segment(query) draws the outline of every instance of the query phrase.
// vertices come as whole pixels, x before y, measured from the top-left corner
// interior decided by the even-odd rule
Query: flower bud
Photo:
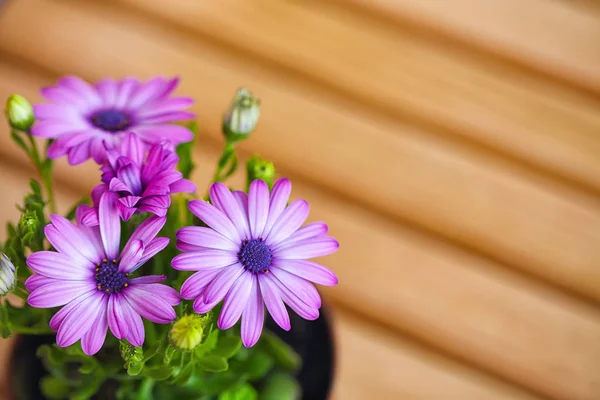
[[[265,181],[270,188],[272,187],[275,177],[275,169],[274,164],[270,161],[262,159],[257,155],[255,155],[249,159],[246,164],[247,176],[247,181],[249,186],[252,181],[259,179]]]
[[[17,94],[13,94],[8,98],[5,111],[8,121],[13,128],[23,131],[29,131],[35,119],[32,106],[27,99]]]
[[[172,345],[176,348],[183,351],[191,351],[202,342],[204,327],[208,318],[195,314],[190,314],[182,317],[174,323],[169,333],[169,338]]]
[[[16,270],[13,264],[5,253],[0,252],[0,296],[4,296],[10,292],[14,288],[16,280]]]
[[[252,93],[245,88],[241,88],[237,92],[229,109],[226,113],[223,120],[223,131],[227,139],[231,141],[236,141],[244,139],[248,135],[253,132],[260,116],[260,100],[253,97]]]

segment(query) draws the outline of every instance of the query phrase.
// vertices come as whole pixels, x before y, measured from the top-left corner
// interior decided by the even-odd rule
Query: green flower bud
[[[13,128],[23,131],[29,131],[34,122],[35,119],[32,106],[27,99],[17,94],[13,94],[8,98],[5,111],[8,121]]]
[[[14,289],[16,281],[16,271],[15,267],[6,254],[0,251],[0,296],[5,296]]]
[[[247,176],[247,181],[249,186],[252,181],[257,179],[265,181],[271,189],[275,178],[275,169],[274,164],[270,161],[262,159],[257,155],[255,155],[249,159],[246,164]]]
[[[260,116],[260,100],[253,97],[252,93],[245,88],[241,88],[237,92],[229,109],[226,113],[223,120],[223,131],[227,139],[231,141],[237,141],[243,139],[253,132]]]
[[[194,314],[190,314],[182,317],[174,323],[169,333],[169,338],[172,345],[176,348],[183,351],[191,351],[202,342],[204,328],[209,318]]]

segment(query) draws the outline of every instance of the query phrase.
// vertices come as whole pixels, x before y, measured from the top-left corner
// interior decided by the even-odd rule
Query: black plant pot
[[[302,367],[297,376],[303,394],[302,399],[307,400],[328,400],[332,385],[334,370],[334,349],[329,315],[324,311],[316,321],[306,321],[290,311],[290,316],[293,329],[287,332],[279,328],[272,319],[268,319],[265,326],[294,348],[303,360]],[[13,351],[9,375],[9,387],[19,387],[19,398],[13,392],[9,399],[20,400],[45,400],[40,391],[39,382],[46,373],[36,353],[37,348],[43,344],[52,344],[55,340],[55,336],[20,336],[17,341]],[[98,397],[97,400],[105,400]]]

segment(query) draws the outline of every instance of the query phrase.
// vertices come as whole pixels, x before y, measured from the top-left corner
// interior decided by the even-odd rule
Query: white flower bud
[[[0,252],[0,296],[4,296],[10,292],[14,288],[16,279],[16,272],[15,268],[13,264],[8,257],[4,253]]]
[[[253,97],[252,93],[245,88],[241,88],[237,92],[232,103],[223,120],[223,129],[226,136],[230,139],[235,140],[239,140],[248,135],[254,130],[260,115],[260,100]]]

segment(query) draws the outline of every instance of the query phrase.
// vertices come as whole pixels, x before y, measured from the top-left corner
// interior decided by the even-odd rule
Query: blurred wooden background
[[[231,0],[210,1],[112,0],[12,0],[0,9],[0,99],[15,91],[39,102],[38,88],[69,72],[93,82],[101,77],[179,75],[184,79],[180,92],[195,97],[201,132],[195,180],[201,188],[208,183],[221,147],[220,117],[236,88],[244,84],[264,101],[259,129],[242,147],[244,157],[256,151],[274,160],[281,174],[294,179],[293,195],[310,201],[313,220],[326,220],[342,249],[324,262],[339,274],[341,285],[323,291],[334,312],[338,349],[338,367],[334,398],[338,400],[391,399],[457,400],[600,399],[600,4],[595,0],[339,0],[335,1]],[[0,220],[18,217],[13,205],[22,198],[32,171],[0,125]],[[62,209],[96,184],[100,173],[93,164],[69,169],[62,159],[56,171]]]

